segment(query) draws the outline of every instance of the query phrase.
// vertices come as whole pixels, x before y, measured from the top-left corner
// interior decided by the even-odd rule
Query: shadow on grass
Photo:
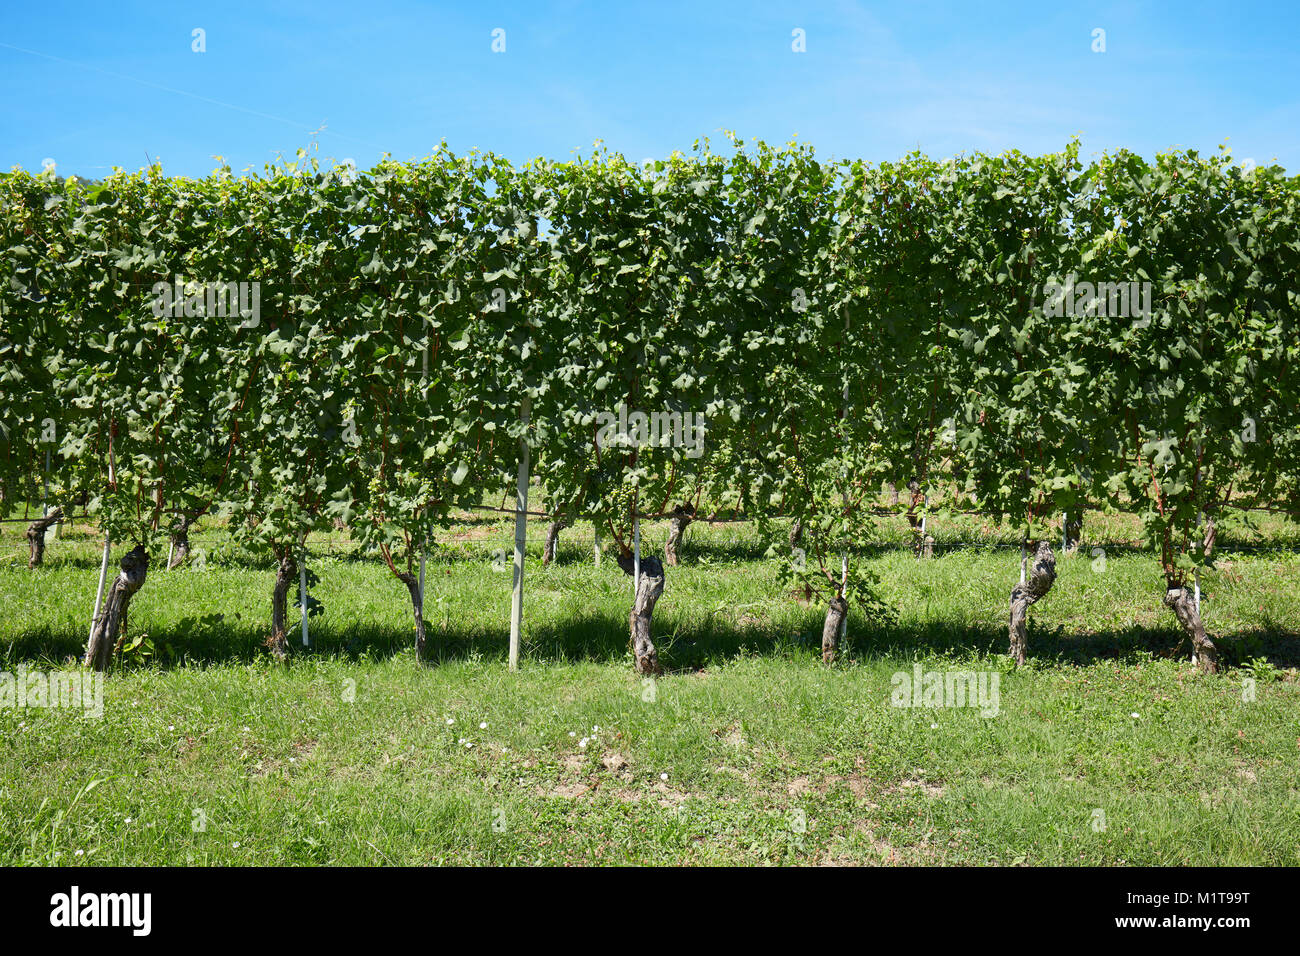
[[[819,658],[822,612],[807,607],[777,630],[769,625],[740,625],[719,619],[685,622],[667,613],[655,621],[654,637],[662,663],[669,672],[698,670],[741,657]],[[995,655],[1007,652],[1005,628],[940,621],[884,625],[852,617],[841,657],[860,662],[946,656]],[[119,659],[115,666],[167,668],[270,661],[264,642],[269,627],[234,616],[215,614],[189,619],[148,633],[153,656]],[[1187,659],[1188,647],[1174,628],[1131,628],[1071,635],[1060,628],[1037,628],[1030,622],[1030,659],[1062,666],[1080,666],[1108,660],[1131,664],[1150,657]],[[625,616],[597,612],[564,622],[529,625],[520,656],[531,662],[631,662]],[[291,632],[293,658],[377,661],[414,653],[412,629],[361,624],[340,628],[322,621],[313,626],[310,648],[301,648],[296,630]],[[1273,626],[1214,636],[1223,666],[1233,668],[1264,660],[1279,668],[1300,667],[1300,633]],[[508,653],[508,632],[503,628],[443,626],[428,622],[432,666],[458,660],[505,661]],[[0,650],[0,666],[11,670],[18,662],[60,664],[82,658],[85,634],[46,628],[20,633]]]

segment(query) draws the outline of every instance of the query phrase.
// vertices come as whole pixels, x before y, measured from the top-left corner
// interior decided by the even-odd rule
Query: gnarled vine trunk
[[[548,526],[542,558],[543,565],[553,562],[557,558],[558,536],[561,530],[571,526],[572,522],[570,518],[561,516],[552,521]]]
[[[31,523],[27,528],[26,535],[29,545],[29,569],[38,567],[42,564],[45,547],[46,534],[50,526],[57,524],[62,518],[62,509],[56,507],[46,516]]]
[[[277,549],[279,558],[272,598],[272,632],[267,641],[268,650],[278,659],[286,661],[289,651],[289,643],[287,635],[287,596],[290,589],[298,575],[296,560],[291,548]]]
[[[119,575],[113,580],[100,613],[95,621],[87,644],[84,665],[99,671],[105,671],[110,664],[131,599],[144,584],[148,572],[149,556],[142,546],[138,545],[121,558]]]
[[[1217,649],[1205,630],[1192,591],[1180,584],[1169,582],[1163,599],[1166,606],[1171,609],[1191,641],[1195,664],[1200,671],[1206,673],[1215,673],[1217,669]]]
[[[668,565],[675,566],[680,564],[680,548],[684,532],[695,516],[695,508],[688,503],[677,505],[671,513],[669,524],[669,532],[665,545],[665,557]]]
[[[1081,511],[1072,512],[1068,511],[1064,515],[1064,525],[1063,548],[1065,552],[1071,552],[1077,549],[1079,545],[1083,520],[1083,515]]]
[[[423,600],[419,584],[418,576],[407,572],[397,574],[398,579],[407,586],[411,598],[416,634],[416,652],[417,660],[422,662],[427,659],[427,643],[425,622],[423,616]]]
[[[923,500],[919,483],[915,478],[907,482],[907,488],[910,493],[909,509],[906,514],[912,534],[913,550],[920,558],[923,548],[923,530],[920,516],[915,513],[916,506]]]
[[[822,650],[824,663],[829,664],[833,662],[837,652],[839,635],[846,617],[848,608],[846,599],[841,595],[837,595],[830,600],[824,623],[822,639]]]
[[[1047,541],[1039,541],[1035,550],[1027,580],[1012,589],[1010,597],[1010,615],[1009,628],[1010,652],[1018,665],[1024,665],[1027,649],[1027,613],[1029,606],[1037,602],[1049,592],[1055,580],[1055,555],[1051,546]]]
[[[190,544],[188,536],[188,532],[193,522],[189,517],[184,517],[179,528],[171,537],[172,551],[172,557],[167,570],[172,570],[182,565],[190,554]]]
[[[629,617],[631,642],[635,658],[635,665],[638,672],[649,675],[663,673],[651,637],[652,616],[656,604],[664,589],[665,579],[663,564],[657,557],[643,556],[640,562],[640,578],[636,581],[634,602]],[[618,555],[617,562],[624,573],[631,575],[635,573],[633,556],[630,551]]]

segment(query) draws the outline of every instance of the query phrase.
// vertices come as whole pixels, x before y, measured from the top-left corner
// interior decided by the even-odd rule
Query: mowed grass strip
[[[750,525],[695,526],[654,618],[667,674],[651,684],[632,674],[625,630],[631,583],[608,558],[593,567],[589,526],[567,531],[556,566],[538,562],[543,526],[531,527],[523,669],[505,669],[510,582],[495,553],[510,546],[509,522],[492,518],[455,528],[430,559],[426,611],[439,660],[417,667],[404,587],[338,535],[312,542],[324,613],[312,620],[313,648],[283,667],[269,663],[258,645],[269,629],[270,570],[211,528],[194,541],[209,552],[205,571],[154,571],[132,607],[130,631],[149,634],[156,657],[127,661],[107,678],[102,720],[55,708],[0,708],[0,864],[1232,864],[1300,864],[1300,686],[1295,679],[1300,565],[1285,548],[1230,552],[1204,580],[1206,620],[1232,667],[1213,678],[1193,675],[1161,597],[1155,560],[1112,536],[1102,568],[1087,552],[1061,561],[1055,590],[1031,610],[1031,666],[1014,672],[1004,656],[1007,593],[1018,577],[1018,551],[1001,546],[952,548],[923,563],[902,550],[862,548],[895,619],[850,618],[846,661],[828,669],[818,659],[822,611],[785,595]],[[98,542],[75,528],[38,572],[0,562],[0,669],[67,667],[84,643],[97,572]],[[891,707],[892,676],[922,670],[996,672],[999,691],[996,717],[970,707]],[[646,547],[662,547],[663,528],[649,526]],[[0,553],[18,544],[9,525]]]

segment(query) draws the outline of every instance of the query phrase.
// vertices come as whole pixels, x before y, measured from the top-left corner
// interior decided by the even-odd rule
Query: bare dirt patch
[[[804,795],[813,789],[812,781],[807,776],[801,776],[796,778],[788,784],[787,789],[788,794],[793,797]]]
[[[549,791],[543,791],[543,795],[553,796],[571,799],[577,799],[588,793],[591,789],[587,784],[579,782],[573,782],[573,783],[561,784]]]
[[[897,793],[919,791],[931,798],[940,798],[944,793],[944,787],[919,779],[909,779],[902,780],[898,787],[889,792]]]
[[[601,763],[605,770],[611,773],[620,774],[628,771],[629,765],[628,759],[618,752],[612,752],[602,757]]]

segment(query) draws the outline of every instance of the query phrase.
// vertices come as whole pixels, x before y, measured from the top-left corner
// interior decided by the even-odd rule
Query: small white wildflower
[[[469,742],[467,741],[464,746],[468,749],[472,749],[474,746],[473,742]]]
[[[588,738],[584,737],[579,742],[579,748],[585,749],[588,743]]]
[[[125,824],[129,824],[133,823],[132,818],[128,817],[124,820]]]
[[[485,722],[480,722],[479,727],[481,729],[487,729],[488,725],[487,722],[483,721]]]
[[[931,725],[931,729],[938,729],[939,725],[936,723],[932,723]]]
[[[569,736],[572,738],[577,736],[576,732],[569,732]]]
[[[450,726],[450,725],[454,724],[454,718],[450,717],[446,718],[446,724]]]
[[[1133,712],[1132,714],[1131,712],[1131,717],[1135,719],[1139,719],[1141,715],[1137,712]]]
[[[232,843],[232,848],[237,849],[241,846],[240,842],[237,841]]]
[[[169,725],[168,728],[169,731],[173,731],[175,730],[175,726],[173,725]]]
[[[78,857],[83,856],[84,854],[84,850],[79,849],[77,850],[76,850],[74,855]]]
[[[660,779],[663,781],[668,781],[669,776],[666,772],[660,773]]]

